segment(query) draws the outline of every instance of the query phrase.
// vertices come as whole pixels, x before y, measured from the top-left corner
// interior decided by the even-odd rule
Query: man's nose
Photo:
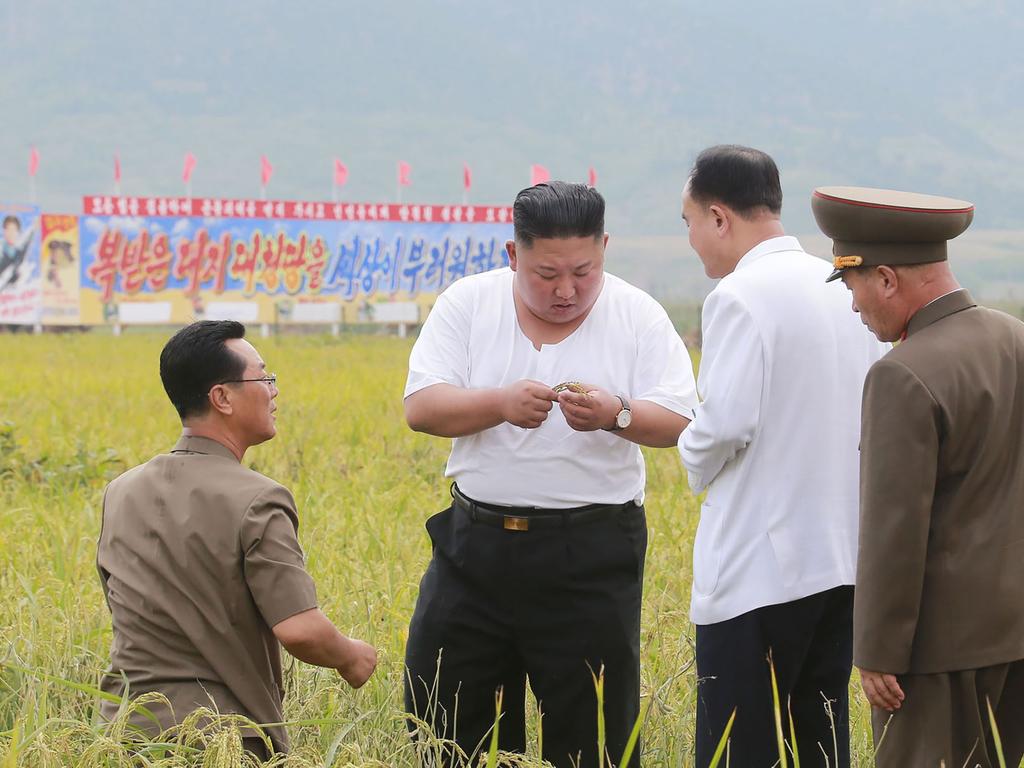
[[[556,285],[555,294],[560,298],[571,298],[575,292],[574,282],[570,279],[561,281]]]

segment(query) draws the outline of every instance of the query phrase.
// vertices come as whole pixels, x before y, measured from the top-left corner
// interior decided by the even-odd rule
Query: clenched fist
[[[351,639],[350,656],[347,665],[338,668],[339,673],[352,688],[359,688],[368,680],[375,670],[377,665],[377,652],[374,647],[360,640]]]

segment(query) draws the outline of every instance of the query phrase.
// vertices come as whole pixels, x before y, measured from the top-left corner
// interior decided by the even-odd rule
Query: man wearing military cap
[[[963,232],[973,219],[974,206],[961,200],[875,189],[828,187],[814,191],[811,205],[819,226],[834,242],[835,270],[828,280],[842,279],[853,295],[853,308],[881,341],[903,341],[868,371],[863,398],[860,465],[861,513],[854,618],[854,659],[872,710],[877,766],[995,765],[996,749],[987,707],[991,705],[1008,765],[1018,765],[1024,755],[1024,484],[1024,322],[976,304],[948,267],[946,242]]]

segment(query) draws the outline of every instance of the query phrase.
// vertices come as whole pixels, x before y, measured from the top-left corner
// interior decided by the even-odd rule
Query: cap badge
[[[834,256],[833,265],[835,269],[844,269],[854,267],[860,267],[863,263],[863,258],[858,255],[848,255],[844,256]]]

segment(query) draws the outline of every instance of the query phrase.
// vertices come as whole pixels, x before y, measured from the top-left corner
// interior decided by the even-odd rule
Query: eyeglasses
[[[220,383],[235,383],[256,382],[260,382],[277,387],[277,375],[272,373],[260,378],[252,378],[232,380],[228,380]]]

